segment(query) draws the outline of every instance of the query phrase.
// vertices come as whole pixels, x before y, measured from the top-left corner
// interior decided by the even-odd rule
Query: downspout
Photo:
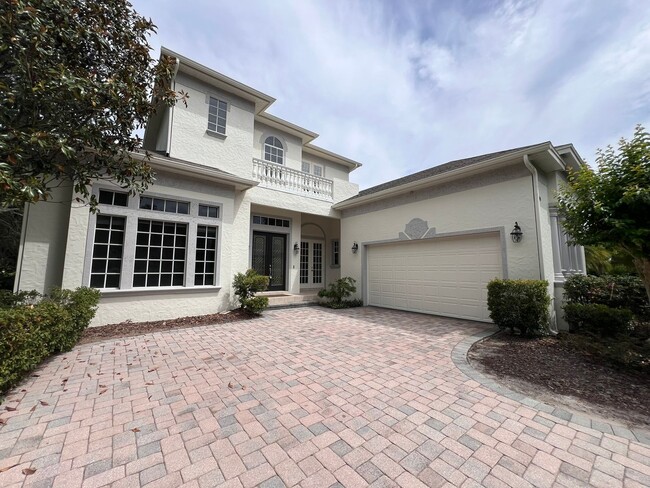
[[[172,130],[174,111],[175,105],[170,108],[170,115],[168,120],[167,135],[167,146],[165,154],[168,158],[171,153]],[[175,57],[175,66],[172,75],[172,89],[175,93],[176,89],[176,76],[179,70],[180,66],[180,61]]]
[[[532,177],[533,195],[533,202],[537,245],[538,263],[539,266],[540,280],[544,280],[545,278],[544,261],[543,263],[542,246],[540,208],[539,183],[538,176],[538,172],[534,165],[530,161],[530,160],[527,154],[523,156],[524,165],[531,173]],[[554,299],[552,296],[551,314],[550,327],[553,333],[557,333],[557,320],[555,313]]]

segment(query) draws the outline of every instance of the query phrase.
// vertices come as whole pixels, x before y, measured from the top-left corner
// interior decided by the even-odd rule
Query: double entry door
[[[270,277],[268,290],[275,291],[282,290],[286,290],[287,239],[286,234],[280,234],[265,232],[253,231],[252,254],[252,268],[260,274]]]
[[[302,240],[300,248],[300,281],[301,289],[310,288],[322,288],[324,280],[323,266],[324,258],[324,245],[323,241],[315,240]]]

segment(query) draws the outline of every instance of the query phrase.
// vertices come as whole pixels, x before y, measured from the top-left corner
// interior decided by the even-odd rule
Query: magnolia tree
[[[159,107],[172,105],[181,97],[169,88],[174,65],[174,59],[153,60],[147,37],[156,30],[153,23],[137,14],[127,0],[2,0],[0,4],[0,206],[14,206],[50,198],[54,187],[66,181],[72,183],[81,200],[96,204],[89,192],[89,186],[95,179],[111,179],[130,191],[143,191],[153,179],[152,170],[146,161],[133,159],[128,153],[141,148],[141,140],[135,133]]]
[[[558,193],[558,202],[560,211],[564,218],[564,227],[576,243],[583,245],[598,245],[611,248],[620,248],[632,257],[635,267],[643,281],[650,302],[650,135],[640,124],[636,129],[631,140],[621,139],[617,150],[609,146],[605,151],[598,149],[596,161],[597,165],[596,171],[584,164],[579,171],[569,171],[568,185]]]

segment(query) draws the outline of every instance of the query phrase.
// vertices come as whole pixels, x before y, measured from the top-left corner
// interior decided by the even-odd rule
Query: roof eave
[[[287,121],[281,118],[265,112],[262,112],[255,115],[256,121],[277,129],[284,131],[300,138],[303,144],[306,144],[318,137],[318,134],[309,130]]]
[[[171,50],[163,46],[161,49],[161,55],[171,56],[178,60],[180,64],[180,70],[193,74],[199,74],[206,78],[211,83],[255,104],[256,113],[264,112],[276,99],[268,95],[218,72]]]
[[[403,193],[418,190],[446,180],[453,179],[470,174],[482,172],[487,168],[501,165],[505,165],[518,158],[523,158],[524,155],[547,150],[553,146],[548,142],[544,143],[483,161],[478,163],[410,182],[367,195],[338,203],[332,206],[334,209],[341,210],[355,207],[360,205]]]
[[[260,184],[257,181],[239,177],[235,175],[227,174],[219,170],[183,160],[173,159],[155,153],[150,152],[146,153],[130,153],[132,157],[141,160],[146,160],[152,167],[164,170],[173,173],[192,177],[210,181],[234,187],[238,191],[244,191]]]
[[[356,161],[349,159],[310,143],[304,144],[303,150],[304,152],[315,155],[328,160],[348,167],[353,170],[358,168],[362,166],[362,164]]]

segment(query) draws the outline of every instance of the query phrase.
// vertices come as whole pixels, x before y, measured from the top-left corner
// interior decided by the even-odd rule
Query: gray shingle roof
[[[399,186],[419,180],[475,164],[492,159],[500,157],[509,153],[515,153],[530,148],[538,146],[542,143],[486,154],[452,161],[436,166],[393,180],[378,185],[361,191],[355,196],[344,201],[349,202],[361,197]]]

